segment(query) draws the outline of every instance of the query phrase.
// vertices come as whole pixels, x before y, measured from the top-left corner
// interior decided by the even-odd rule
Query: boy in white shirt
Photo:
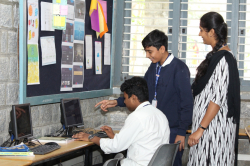
[[[101,129],[106,132],[110,139],[101,138],[84,133],[79,133],[73,136],[73,138],[79,138],[75,140],[91,141],[100,146],[103,151],[107,154],[112,153],[117,153],[122,151],[128,149],[127,153],[127,157],[121,161],[121,166],[131,166],[148,165],[153,155],[158,147],[163,144],[169,143],[169,139],[170,131],[168,121],[165,115],[158,109],[154,107],[149,103],[148,98],[148,91],[147,82],[143,78],[137,77],[133,77],[122,84],[120,89],[124,94],[125,101],[126,106],[131,113],[127,118],[124,125],[118,134],[114,134],[111,128],[107,126],[103,126]]]

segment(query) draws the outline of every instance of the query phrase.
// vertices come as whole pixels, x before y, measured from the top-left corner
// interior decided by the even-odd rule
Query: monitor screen
[[[70,127],[82,125],[84,124],[81,110],[79,98],[74,98],[70,99],[62,99],[61,101],[62,111],[62,115],[63,119],[62,122],[65,126],[66,127]]]
[[[11,126],[12,126],[10,130],[12,130],[11,133],[14,134],[16,140],[19,140],[23,138],[27,138],[33,136],[32,124],[30,108],[30,104],[21,104],[17,105],[13,105],[12,107],[11,116]]]

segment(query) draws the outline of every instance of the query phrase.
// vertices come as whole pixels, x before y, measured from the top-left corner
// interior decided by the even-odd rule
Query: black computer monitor
[[[32,123],[30,107],[30,106],[29,102],[28,104],[23,104],[13,105],[10,113],[11,119],[9,127],[9,131],[12,136],[14,136],[14,138],[17,144],[20,140],[26,139],[25,138],[31,137],[33,136]]]
[[[61,99],[61,122],[65,128],[66,130],[66,134],[63,136],[67,137],[71,137],[73,135],[72,133],[73,127],[77,126],[81,126],[84,125],[81,109],[80,102],[79,98],[71,98],[67,99]]]

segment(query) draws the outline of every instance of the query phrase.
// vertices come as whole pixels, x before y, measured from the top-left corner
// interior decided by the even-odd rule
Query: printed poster
[[[38,29],[39,31],[39,18],[38,1],[36,0],[28,0],[28,28],[27,39],[28,43],[38,43],[38,38],[39,34]]]
[[[79,66],[75,65],[73,67],[73,88],[82,88],[83,86],[83,81],[84,77],[83,75],[84,71],[83,70],[83,66]]]
[[[96,41],[95,44],[95,70],[96,72],[94,73],[98,74],[102,74],[102,61],[101,46],[101,42]]]
[[[62,45],[62,55],[61,64],[69,65],[73,65],[73,45],[67,44],[69,45]]]
[[[81,20],[77,20],[79,21],[75,21],[74,28],[74,40],[83,41],[84,41],[84,27],[85,25],[83,21]]]
[[[74,22],[70,20],[67,20],[66,23],[66,28],[64,31],[63,29],[62,42],[68,42],[73,43],[74,39],[74,34],[73,36],[74,28]]]
[[[86,63],[86,69],[92,69],[93,54],[92,45],[92,35],[86,35],[85,38],[86,48],[85,46],[86,50],[86,60],[85,65]]]
[[[28,44],[28,75],[27,84],[29,85],[40,84],[39,71],[39,57],[38,48],[38,44]]]
[[[81,62],[81,65],[83,65],[83,58],[84,48],[84,44],[80,43],[74,43],[74,62]]]
[[[68,19],[73,20],[74,18],[74,10],[75,12],[74,7],[74,0],[67,0],[68,8],[68,13],[66,17]]]
[[[54,31],[54,29],[52,27],[53,20],[52,17],[53,19],[52,15],[53,17],[52,10],[52,3],[42,2],[41,3],[41,31]]]
[[[104,36],[104,65],[110,65],[110,56],[111,54],[110,51],[111,53],[110,48],[111,43],[110,40],[111,42],[111,37],[110,33],[105,33]]]
[[[75,0],[75,18],[79,19],[83,19],[84,21],[85,17],[85,1],[81,0]]]
[[[65,66],[61,68],[61,89],[59,90],[64,91],[72,91],[72,73],[73,75],[72,65],[71,65],[66,66],[65,64]]]
[[[54,36],[48,36],[44,37],[41,37],[40,40],[41,45],[42,59],[42,66],[46,65],[55,64],[56,64],[56,56],[55,41]]]

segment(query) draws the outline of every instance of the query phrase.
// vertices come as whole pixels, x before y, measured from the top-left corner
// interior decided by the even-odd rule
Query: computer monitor
[[[65,128],[66,130],[66,134],[63,136],[67,137],[71,137],[73,135],[72,131],[74,126],[80,126],[84,125],[81,109],[80,102],[79,98],[70,98],[68,99],[61,99],[61,122]]]
[[[12,105],[12,109],[10,113],[11,119],[9,127],[9,133],[13,136],[17,143],[25,138],[31,137],[33,136],[32,123],[31,115],[30,104],[28,103],[29,104],[24,104]]]

